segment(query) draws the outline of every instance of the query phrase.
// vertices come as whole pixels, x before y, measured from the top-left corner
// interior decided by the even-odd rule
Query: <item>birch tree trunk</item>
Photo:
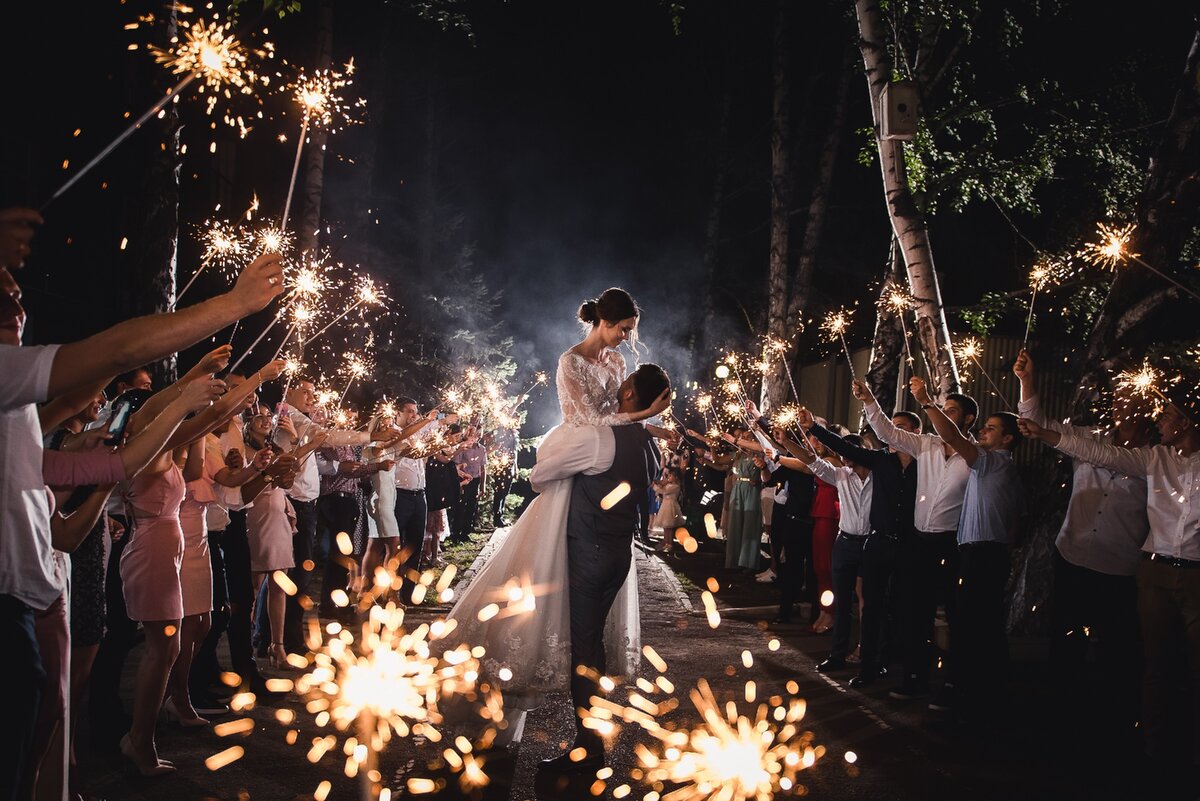
[[[860,34],[859,43],[866,73],[882,173],[887,210],[894,234],[899,242],[906,267],[910,291],[915,299],[916,336],[930,376],[940,395],[959,390],[959,380],[934,265],[928,230],[910,189],[905,170],[903,144],[896,140],[884,140],[881,136],[879,100],[883,88],[891,79],[893,66],[888,53],[879,0],[856,0],[855,5]]]
[[[900,366],[903,360],[904,348],[904,329],[898,316],[880,311],[877,314],[869,365],[865,379],[875,397],[885,404],[891,399],[898,397],[898,388],[900,380]],[[899,283],[904,264],[897,241],[892,237],[889,256],[877,309],[887,308],[882,302],[889,282]],[[893,405],[893,412],[899,405]]]
[[[314,250],[319,242],[326,148],[329,132],[323,127],[310,128],[308,135],[309,140],[305,147],[306,158],[303,206],[297,230],[297,247],[299,252]],[[332,62],[333,14],[332,4],[327,0],[321,4],[318,24],[316,69],[329,69]]]

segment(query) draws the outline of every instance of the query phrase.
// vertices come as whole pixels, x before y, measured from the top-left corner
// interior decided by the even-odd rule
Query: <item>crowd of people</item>
[[[515,431],[481,434],[478,422],[420,409],[415,398],[397,397],[361,425],[332,425],[332,410],[319,405],[314,382],[304,375],[284,375],[285,361],[276,359],[254,373],[227,372],[233,348],[217,346],[170,386],[156,388],[146,364],[178,353],[269,304],[284,288],[279,256],[265,255],[250,263],[227,294],[175,312],[131,319],[77,343],[22,347],[25,318],[18,279],[40,219],[34,211],[0,211],[0,364],[7,377],[0,389],[0,452],[4,463],[0,509],[0,636],[12,650],[6,663],[18,692],[11,711],[15,745],[0,755],[0,798],[84,798],[86,782],[75,769],[75,731],[85,703],[94,748],[115,748],[144,776],[168,775],[177,769],[156,747],[154,730],[162,717],[183,727],[208,727],[208,718],[229,713],[228,699],[237,691],[252,691],[261,702],[280,697],[268,688],[267,675],[294,671],[308,652],[303,621],[307,606],[323,617],[347,620],[382,566],[404,578],[396,601],[411,604],[419,571],[439,565],[441,541],[462,542],[480,527],[499,523],[515,470],[515,452],[504,453],[491,485],[497,499],[482,517],[478,504],[491,453],[516,444]],[[126,660],[139,643],[132,707],[125,709],[120,691]],[[283,386],[264,392],[283,399],[273,407],[259,400],[269,381]],[[230,663],[222,666],[217,647],[226,639]]]
[[[669,456],[655,491],[663,501],[648,530],[662,530],[659,548],[683,555],[675,536],[681,485],[690,530],[703,537],[702,514],[724,538],[726,580],[774,582],[780,601],[772,626],[791,624],[797,600],[811,601],[810,631],[832,634],[828,654],[815,668],[822,673],[850,672],[849,687],[861,688],[891,679],[889,697],[899,703],[926,702],[931,710],[974,722],[1000,718],[1009,698],[1007,607],[1013,547],[1028,537],[1027,494],[1012,455],[1028,440],[1042,440],[1073,461],[1070,502],[1053,550],[1054,589],[1049,672],[1066,718],[1081,720],[1080,709],[1096,701],[1085,678],[1093,669],[1106,692],[1104,708],[1113,733],[1144,741],[1146,754],[1165,765],[1200,764],[1200,502],[1200,392],[1195,376],[1183,376],[1160,395],[1161,410],[1134,392],[1118,393],[1105,423],[1085,427],[1058,423],[1042,410],[1032,356],[1023,350],[1012,368],[1022,387],[1018,413],[996,412],[981,418],[975,399],[956,392],[935,403],[922,378],[911,378],[910,393],[928,421],[908,410],[887,415],[863,380],[854,380],[851,393],[862,403],[867,428],[854,435],[800,408],[795,425],[776,426],[747,401],[745,423],[714,438],[689,429]],[[941,608],[946,632],[935,633]],[[859,621],[857,642],[851,623],[856,610]]]

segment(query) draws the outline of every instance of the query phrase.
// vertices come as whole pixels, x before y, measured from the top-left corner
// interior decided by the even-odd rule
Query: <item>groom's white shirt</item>
[[[537,453],[537,461],[529,476],[534,492],[542,492],[546,484],[581,474],[594,475],[609,470],[615,458],[615,437],[610,426],[561,426],[546,436]]]

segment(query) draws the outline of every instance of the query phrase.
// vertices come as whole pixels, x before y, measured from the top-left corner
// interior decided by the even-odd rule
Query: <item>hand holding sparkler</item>
[[[1056,446],[1061,438],[1061,434],[1056,431],[1044,428],[1032,420],[1025,418],[1019,418],[1017,422],[1018,429],[1024,438],[1030,440],[1041,440],[1052,446]]]
[[[852,395],[861,403],[866,406],[875,404],[876,400],[868,384],[863,379],[853,379],[851,387]]]
[[[910,377],[909,385],[910,391],[917,403],[923,407],[928,405],[932,405],[932,399],[928,392],[925,380],[917,376]]]
[[[243,317],[263,309],[277,296],[283,291],[283,272],[280,255],[276,253],[263,253],[242,271],[229,295],[237,305]]]

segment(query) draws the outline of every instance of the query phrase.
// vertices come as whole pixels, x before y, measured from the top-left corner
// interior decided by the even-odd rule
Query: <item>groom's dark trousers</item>
[[[632,541],[639,524],[639,504],[645,502],[646,490],[658,472],[658,451],[642,424],[613,427],[615,453],[612,467],[597,476],[578,475],[574,481],[567,526],[568,564],[572,666],[571,695],[576,714],[576,747],[582,746],[591,754],[602,754],[603,740],[592,730],[584,728],[578,710],[591,708],[590,697],[600,694],[597,677],[607,672],[603,634],[606,620],[616,598],[629,573]],[[629,493],[606,510],[601,503],[622,483],[629,483]]]

